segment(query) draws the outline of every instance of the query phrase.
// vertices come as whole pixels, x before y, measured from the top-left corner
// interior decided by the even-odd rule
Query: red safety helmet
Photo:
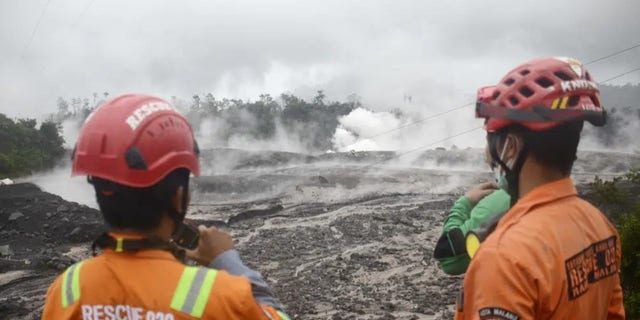
[[[510,71],[496,86],[479,88],[476,106],[476,116],[486,118],[485,129],[489,132],[494,132],[515,123],[519,124],[531,130],[538,131],[546,130],[566,122],[579,120],[588,121],[596,126],[603,126],[606,121],[606,113],[601,105],[598,86],[584,66],[578,60],[562,57],[536,59],[523,64]]]
[[[130,94],[117,97],[108,101],[89,115],[82,127],[72,158],[72,175],[85,175],[99,177],[113,182],[132,187],[148,187],[154,185],[175,169],[185,168],[195,175],[199,175],[198,147],[190,124],[171,104],[159,98],[145,95]]]

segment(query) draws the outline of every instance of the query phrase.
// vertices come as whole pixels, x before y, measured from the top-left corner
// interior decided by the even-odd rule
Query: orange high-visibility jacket
[[[465,276],[463,288],[457,303],[456,319],[507,319],[511,320],[530,319],[625,319],[619,275],[621,259],[620,240],[617,231],[600,211],[579,197],[570,177],[540,186],[526,194],[500,221],[495,230],[481,245],[474,257]]]
[[[75,264],[58,277],[48,290],[42,319],[58,320],[62,319],[149,320],[200,319],[288,319],[286,315],[270,306],[261,305],[256,302],[253,295],[250,281],[246,277],[234,276],[225,271],[202,267],[187,266],[178,261],[170,252],[159,250],[144,250],[133,253],[121,252],[106,249],[101,255]]]

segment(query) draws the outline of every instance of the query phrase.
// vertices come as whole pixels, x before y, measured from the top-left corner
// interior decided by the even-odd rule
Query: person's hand
[[[186,256],[202,265],[208,265],[218,256],[223,253],[234,248],[234,243],[230,234],[226,232],[213,227],[208,228],[202,225],[198,227],[200,234],[198,247],[194,250],[186,250]]]
[[[470,201],[474,205],[478,203],[483,198],[497,190],[498,188],[497,184],[493,182],[489,182],[485,183],[479,184],[471,188],[465,195]]]

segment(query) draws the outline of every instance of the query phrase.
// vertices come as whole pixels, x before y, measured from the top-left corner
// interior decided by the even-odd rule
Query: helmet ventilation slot
[[[568,101],[568,105],[569,107],[573,107],[577,106],[580,100],[580,97],[578,96],[571,96]]]
[[[534,93],[529,87],[525,86],[522,86],[519,91],[523,96],[528,98],[529,97],[533,95]]]
[[[553,73],[555,75],[562,80],[566,81],[570,81],[574,79],[573,78],[565,73],[561,71],[557,71]]]
[[[535,80],[535,82],[543,88],[547,88],[553,86],[553,82],[552,81],[545,77],[542,77]]]
[[[518,105],[519,101],[517,97],[513,96],[512,96],[508,98],[510,99],[509,100],[512,106],[514,107]]]

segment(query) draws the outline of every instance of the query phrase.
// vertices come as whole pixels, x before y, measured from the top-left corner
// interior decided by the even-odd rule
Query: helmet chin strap
[[[519,179],[520,173],[528,155],[528,147],[524,142],[516,158],[515,163],[511,169],[502,159],[507,147],[507,132],[499,132],[491,135],[489,141],[489,149],[493,162],[499,165],[505,173],[508,185],[508,190],[511,200],[511,206],[513,206],[517,201],[519,197]],[[498,153],[498,141],[504,141],[504,144],[502,154],[502,158]],[[520,143],[516,139],[516,148]]]

